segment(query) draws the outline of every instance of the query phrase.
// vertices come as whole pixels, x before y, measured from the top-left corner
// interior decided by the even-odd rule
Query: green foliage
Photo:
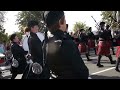
[[[25,34],[22,32],[15,32],[21,41],[22,38],[22,34],[23,35]]]
[[[43,24],[41,24],[41,22],[43,19],[43,11],[23,11],[19,12],[17,16],[17,20],[16,21],[19,26],[19,29],[22,30],[26,27],[28,22],[31,20],[35,20],[39,21],[39,25],[41,28]]]
[[[73,30],[75,34],[76,33],[77,35],[77,33],[80,29],[84,29],[86,33],[89,27],[84,23],[80,22],[76,22],[74,25],[74,26]]]
[[[5,13],[7,12],[3,11],[0,11],[0,41],[3,42],[8,42],[9,41],[8,36],[9,35],[5,33],[5,30],[3,26],[4,22]]]
[[[110,17],[111,15],[114,19],[113,12],[114,11],[102,11],[101,16],[102,16],[102,20],[106,22],[106,24],[112,25],[111,26],[112,28],[116,28],[118,24]]]

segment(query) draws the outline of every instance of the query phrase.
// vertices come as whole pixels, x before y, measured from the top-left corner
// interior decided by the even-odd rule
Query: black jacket
[[[18,68],[16,68],[12,67],[12,73],[21,73],[19,74],[23,73],[23,72],[25,69],[27,64],[26,61],[25,55],[27,54],[22,47],[17,44],[18,43],[13,42],[13,45],[11,47],[11,51],[13,55],[14,59],[16,59],[19,63],[19,64]]]
[[[93,32],[88,32],[87,34],[87,38],[90,39],[95,40],[95,36]]]
[[[78,35],[79,41],[79,43],[86,43],[87,45],[88,40],[87,39],[87,35],[83,33],[81,33]]]
[[[50,72],[47,66],[47,64],[44,65],[43,56],[42,42],[41,41],[38,37],[37,34],[30,32],[30,37],[28,39],[28,44],[30,52],[32,57],[33,63],[36,62],[42,65],[43,66],[43,70],[42,74],[38,75],[33,74],[32,72],[33,71],[27,72],[31,74],[26,78],[33,79],[49,79],[50,75]]]
[[[99,38],[101,38],[106,41],[109,35],[108,35],[107,31],[104,30],[102,31],[103,30],[99,31],[98,35],[99,33]]]
[[[30,51],[30,52],[32,56],[33,62],[37,62],[41,64],[42,66],[43,64],[43,56],[42,43],[39,39],[37,35],[38,34],[35,34],[31,32],[30,35],[30,37],[28,39],[28,44]]]
[[[47,50],[47,62],[49,66],[50,70],[52,70],[53,73],[57,76],[58,76],[58,79],[87,79],[89,75],[89,73],[88,69],[85,65],[81,57],[78,49],[76,44],[74,43],[72,39],[69,35],[65,33],[60,30],[57,30],[57,31],[53,33],[53,36],[49,38],[47,45],[46,52]]]

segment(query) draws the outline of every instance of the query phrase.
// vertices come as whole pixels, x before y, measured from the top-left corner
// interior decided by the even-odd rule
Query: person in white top
[[[26,28],[25,31],[25,33],[22,37],[22,46],[24,50],[29,52],[28,41],[29,35],[30,37],[30,32],[29,28]],[[37,33],[38,38],[41,40],[42,43],[44,40],[44,33],[38,32]]]
[[[30,37],[30,32],[29,28],[26,28],[25,31],[25,33],[22,37],[22,46],[25,51],[29,52],[28,41],[29,35]]]

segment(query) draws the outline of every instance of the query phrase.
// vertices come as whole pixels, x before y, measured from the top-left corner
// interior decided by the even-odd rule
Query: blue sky
[[[89,26],[93,28],[93,31],[96,30],[95,25],[96,24],[92,18],[90,17],[92,16],[97,20],[95,21],[100,22],[102,17],[100,16],[101,12],[102,11],[65,11],[66,21],[69,25],[69,26],[68,30],[71,31],[72,31],[73,27],[76,21],[77,23],[79,21],[84,22]],[[5,17],[6,17],[5,20],[6,22],[4,24],[4,28],[6,29],[6,33],[11,34],[16,31],[18,31],[18,25],[15,24],[16,19],[17,19],[16,15],[17,15],[19,11],[8,11]]]

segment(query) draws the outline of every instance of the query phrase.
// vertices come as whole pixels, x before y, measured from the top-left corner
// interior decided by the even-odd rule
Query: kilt
[[[116,54],[117,59],[120,55],[120,46],[117,46],[116,53]]]
[[[88,52],[87,51],[87,47],[85,43],[80,43],[78,46],[78,48],[81,54],[84,53]]]
[[[97,48],[97,55],[110,55],[110,48],[111,46],[109,41],[99,41]]]
[[[117,46],[116,51],[116,57],[118,58],[120,55],[120,46]],[[120,45],[120,40],[117,40],[118,45]]]
[[[89,39],[87,45],[88,43],[88,48],[95,48],[95,41],[91,39]]]

